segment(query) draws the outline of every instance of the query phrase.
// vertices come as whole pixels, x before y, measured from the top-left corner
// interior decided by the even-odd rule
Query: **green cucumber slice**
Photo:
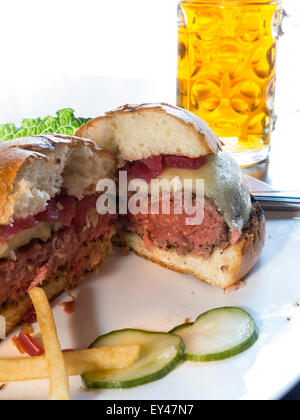
[[[251,347],[258,340],[259,332],[255,322],[251,316],[245,311],[238,308],[226,307],[212,310],[200,315],[194,323],[184,324],[172,330],[171,333],[181,336],[185,344],[185,359],[193,361],[206,362],[223,360],[232,357],[245,351]]]
[[[177,335],[166,333],[161,333],[130,329],[115,331],[100,337],[89,347],[96,348],[107,346],[137,344],[141,344],[141,352],[138,361],[131,367],[122,369],[93,372],[82,376],[83,381],[87,388],[91,389],[106,388],[129,388],[137,386],[161,379],[174,369],[184,357],[184,344],[181,338]]]

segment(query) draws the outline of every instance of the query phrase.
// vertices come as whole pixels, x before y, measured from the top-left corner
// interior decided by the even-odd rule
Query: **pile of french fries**
[[[132,365],[137,361],[140,351],[140,345],[132,345],[108,347],[63,353],[58,339],[56,327],[50,305],[43,289],[39,288],[34,288],[29,293],[36,312],[38,322],[40,326],[45,353],[46,354],[42,356],[14,359],[0,359],[0,382],[5,383],[49,378],[50,386],[50,400],[70,400],[70,395],[69,376],[75,376],[102,370],[127,368]]]

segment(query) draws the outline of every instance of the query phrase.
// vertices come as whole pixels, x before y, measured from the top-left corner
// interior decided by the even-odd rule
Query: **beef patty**
[[[211,200],[205,198],[204,211],[204,219],[202,224],[193,226],[186,225],[186,218],[192,217],[184,212],[180,215],[174,214],[174,199],[171,200],[171,214],[151,214],[151,205],[149,202],[148,215],[142,214],[121,216],[122,227],[129,231],[136,233],[141,236],[150,250],[154,247],[158,247],[166,250],[170,248],[175,248],[179,255],[184,255],[189,253],[206,258],[208,259],[216,246],[226,248],[229,244],[232,236],[227,225],[219,211]],[[160,205],[163,199],[160,198]]]
[[[100,239],[104,241],[110,238],[113,231],[113,223],[115,216],[107,215],[99,216],[97,225],[84,228],[79,234],[73,226],[66,227],[56,233],[46,243],[39,240],[33,240],[27,245],[17,250],[14,260],[5,259],[0,261],[0,306],[6,303],[16,302],[18,298],[25,295],[30,287],[37,286],[45,282],[49,283],[53,282],[60,273],[65,269],[70,281],[70,285],[89,268],[91,253],[95,253],[95,259],[101,260],[100,250],[95,246]]]

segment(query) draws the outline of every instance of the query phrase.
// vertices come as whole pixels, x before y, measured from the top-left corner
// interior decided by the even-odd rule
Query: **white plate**
[[[76,309],[74,315],[67,315],[56,304],[54,312],[63,348],[86,348],[96,337],[109,331],[128,327],[164,331],[169,330],[189,317],[193,320],[202,312],[219,306],[239,306],[249,311],[257,321],[260,329],[260,338],[256,345],[246,352],[232,359],[216,363],[206,364],[186,362],[160,381],[128,390],[109,390],[90,392],[83,390],[80,378],[71,378],[72,398],[77,399],[122,399],[126,400],[163,399],[179,400],[184,399],[276,399],[286,393],[300,378],[300,308],[295,305],[300,301],[300,260],[299,256],[300,234],[300,218],[292,218],[290,214],[272,216],[268,214],[266,247],[259,263],[247,278],[247,288],[225,294],[222,290],[203,284],[191,276],[174,273],[133,255],[126,257],[116,255],[107,259],[98,275],[94,275],[73,293],[76,298]],[[48,394],[48,380],[9,384],[0,394],[0,399],[45,399]],[[0,357],[20,356],[9,340],[0,345]],[[263,190],[270,187],[251,179],[252,190]],[[66,301],[66,295],[58,300]]]

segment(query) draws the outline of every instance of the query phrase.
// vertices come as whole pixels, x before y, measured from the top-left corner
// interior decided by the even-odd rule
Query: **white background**
[[[57,0],[0,0],[0,13],[1,17],[0,32],[1,51],[0,86],[0,122],[14,121],[22,117],[52,113],[63,107],[73,107],[81,115],[94,115],[125,103],[153,100],[175,101],[176,84],[176,66],[177,54],[176,31],[177,13],[176,0]]]
[[[0,35],[1,55],[0,78],[0,122],[18,122],[25,117],[44,116],[64,107],[73,107],[79,116],[93,116],[128,102],[161,101],[174,103],[176,90],[177,37],[176,20],[177,0],[20,0],[0,0]],[[277,102],[277,110],[280,118],[300,109],[300,62],[299,51],[300,29],[293,25],[300,22],[300,0],[284,0],[285,7],[294,17],[286,21],[286,35],[282,39],[279,56]]]

